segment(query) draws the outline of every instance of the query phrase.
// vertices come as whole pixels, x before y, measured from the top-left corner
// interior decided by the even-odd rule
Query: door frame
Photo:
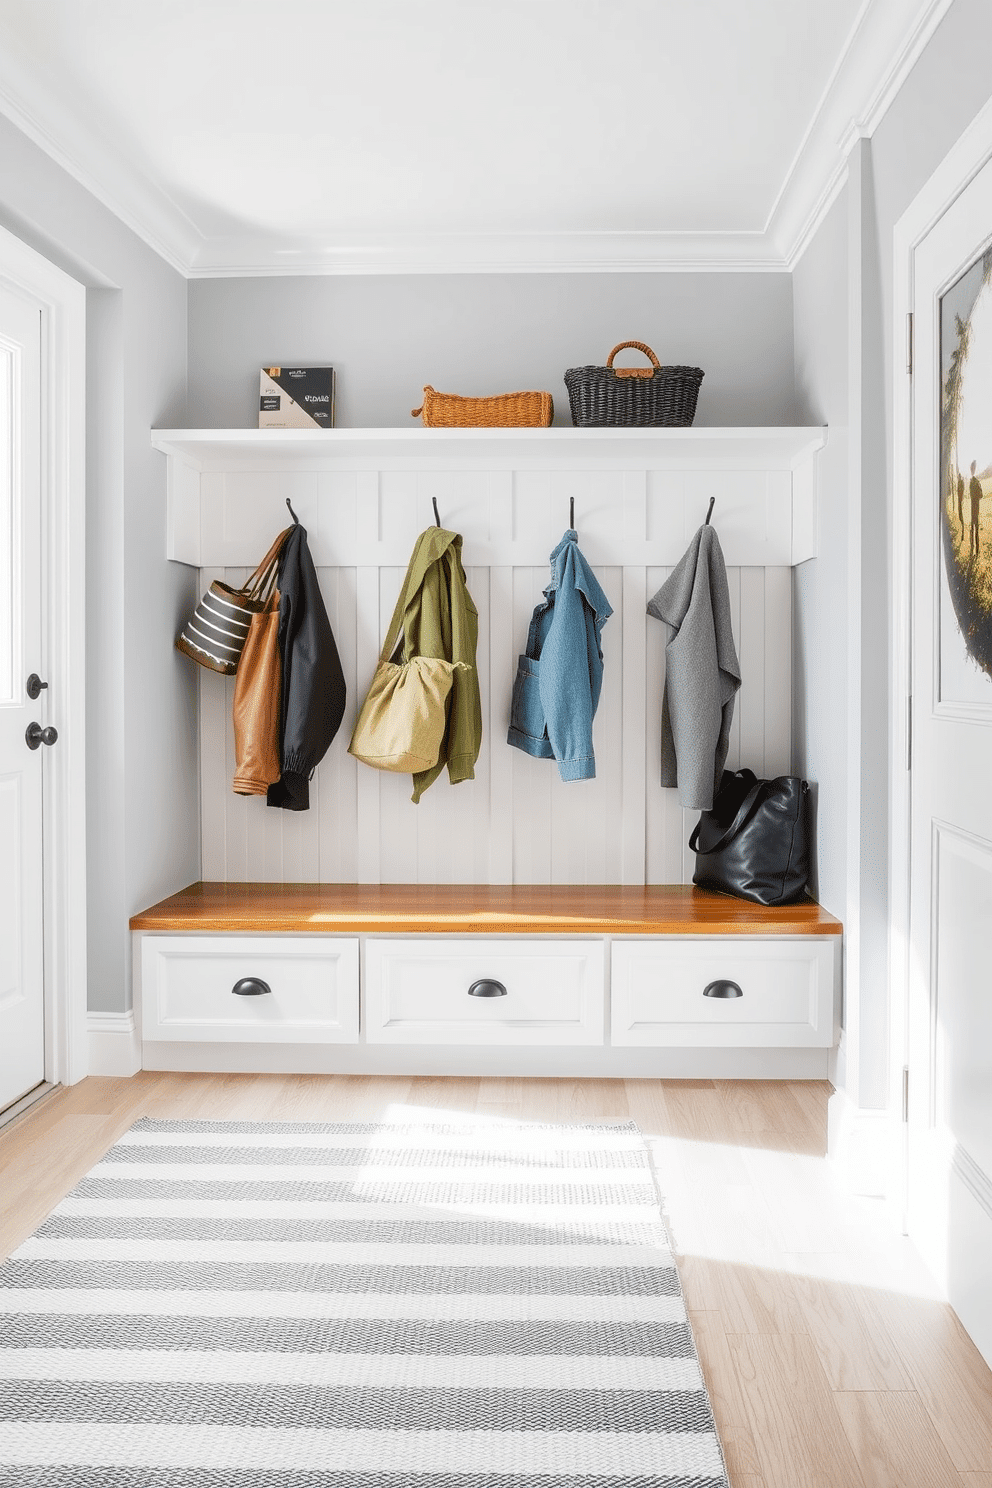
[[[904,1144],[901,1193],[897,1197],[907,1226],[910,1104],[916,1107],[921,1092],[911,1094],[903,1076],[908,1069],[910,1020],[913,1008],[913,971],[910,954],[911,839],[912,781],[910,765],[914,602],[912,587],[913,538],[912,517],[914,468],[912,346],[908,316],[917,314],[914,274],[916,249],[992,157],[992,101],[985,105],[944,158],[896,224],[893,236],[893,423],[891,523],[890,752],[889,925],[891,1044],[890,1090],[892,1110],[902,1109]],[[930,1097],[930,1071],[912,1071],[914,1085],[924,1078],[927,1109]]]
[[[41,667],[49,682],[50,716],[59,729],[59,746],[46,754],[43,826],[44,880],[44,946],[45,1080],[70,1085],[88,1074],[86,904],[85,637],[85,287],[6,230],[0,227],[0,281],[36,302],[41,312],[42,530],[43,625]]]

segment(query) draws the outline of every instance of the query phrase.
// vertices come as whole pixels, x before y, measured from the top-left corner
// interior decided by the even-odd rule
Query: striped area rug
[[[135,1125],[0,1269],[0,1486],[10,1488],[584,1488],[728,1488],[723,1462],[661,1216],[646,1145],[635,1127],[502,1124],[333,1125],[144,1120]]]

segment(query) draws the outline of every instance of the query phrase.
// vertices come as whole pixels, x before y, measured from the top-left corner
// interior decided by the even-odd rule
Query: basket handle
[[[411,410],[411,417],[417,418],[422,414],[428,400],[426,396],[424,402],[421,406],[415,409]],[[425,395],[433,395],[434,391],[433,387],[425,384],[423,390]]]
[[[626,341],[615,346],[607,358],[607,368],[613,370],[615,377],[621,377],[652,378],[656,369],[660,369],[660,364],[654,352],[644,343],[637,341]],[[613,368],[613,361],[617,353],[624,348],[634,348],[644,353],[651,360],[652,368],[629,367]]]

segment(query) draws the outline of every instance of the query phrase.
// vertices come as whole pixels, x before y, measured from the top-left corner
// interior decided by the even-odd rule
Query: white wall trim
[[[889,724],[890,838],[889,845],[890,929],[889,933],[891,1034],[890,1091],[894,1093],[900,1086],[907,1053],[911,964],[909,954],[910,911],[911,779],[907,764],[909,737],[908,701],[912,683],[911,503],[913,471],[912,432],[912,380],[905,372],[907,356],[907,315],[915,311],[914,256],[916,248],[992,157],[992,101],[988,102],[963,133],[896,224],[893,236],[893,289],[892,360],[894,375],[892,469],[893,475],[890,510],[892,599],[891,610]]]
[[[6,230],[0,229],[0,277],[34,299],[42,309],[43,419],[43,560],[47,621],[43,647],[52,717],[59,729],[59,743],[47,760],[44,833],[45,887],[45,1004],[46,1080],[71,1085],[87,1074],[86,1005],[85,617],[85,289]]]
[[[368,236],[338,236],[330,247],[324,239],[286,241],[269,235],[206,239],[185,270],[191,278],[305,275],[540,273],[570,273],[787,271],[783,256],[764,232],[624,232],[429,234],[396,234],[369,241]]]
[[[865,0],[770,214],[764,232],[790,270],[794,268],[829,210],[846,177],[846,161],[857,139],[872,136],[949,8],[953,0],[924,0],[907,27],[905,0]]]
[[[93,1075],[129,1078],[141,1069],[141,1041],[132,1010],[124,1013],[92,1012],[87,1015],[89,1074]]]

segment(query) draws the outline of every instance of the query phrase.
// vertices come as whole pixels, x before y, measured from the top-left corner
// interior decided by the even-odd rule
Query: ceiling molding
[[[20,67],[13,48],[6,44],[0,48],[0,113],[171,266],[188,277],[202,238],[197,229],[166,194],[126,161],[89,125],[83,123],[54,93],[41,87],[28,67]]]
[[[791,164],[763,231],[680,233],[654,232],[351,236],[331,242],[314,239],[289,242],[265,233],[205,238],[170,197],[116,151],[113,144],[33,75],[32,68],[9,47],[0,48],[0,112],[168,263],[188,278],[318,275],[464,273],[785,272],[794,267],[845,183],[848,155],[855,139],[873,134],[953,0],[918,0],[915,16],[907,23],[907,0],[865,0]]]
[[[865,0],[843,51],[839,58],[769,216],[766,232],[789,269],[795,266],[846,179],[848,156],[856,140],[873,134],[954,0],[921,0],[914,18],[907,25],[905,0]]]
[[[764,233],[583,233],[391,235],[377,240],[353,238],[330,245],[309,241],[289,245],[269,237],[205,240],[189,272],[192,278],[243,276],[492,273],[554,273],[758,271],[785,272],[786,265]]]

